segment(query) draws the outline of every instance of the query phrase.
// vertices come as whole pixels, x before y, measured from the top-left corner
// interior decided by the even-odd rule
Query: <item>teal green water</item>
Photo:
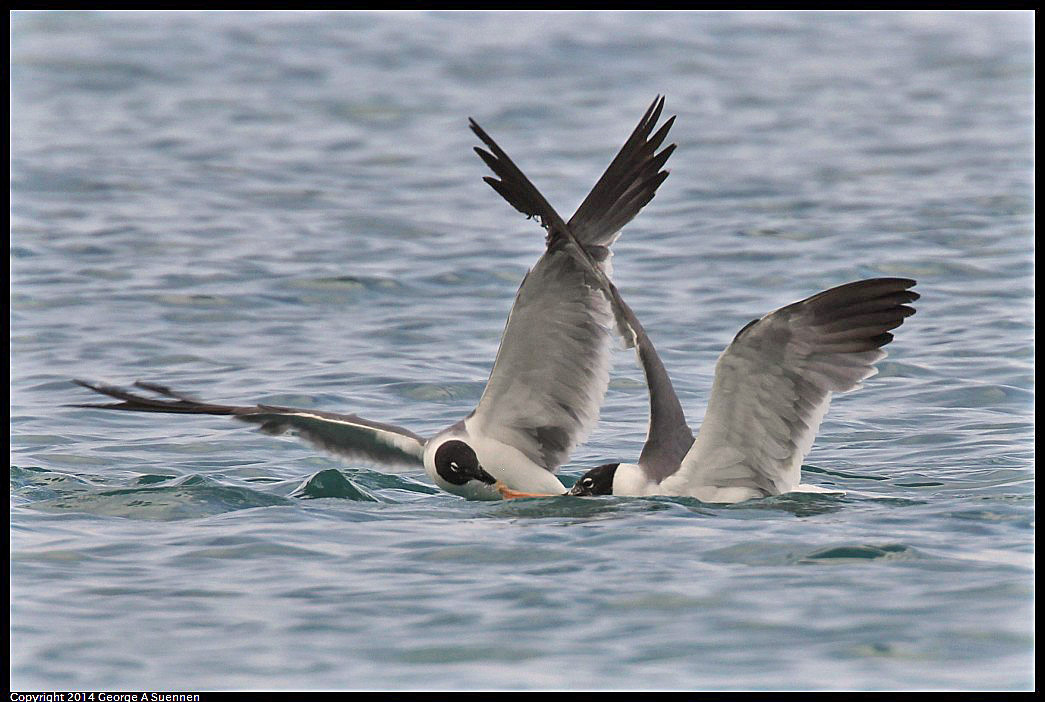
[[[12,17],[11,292],[11,682],[13,689],[742,690],[1032,689],[1034,685],[1033,28],[1030,13],[108,14],[16,14]],[[543,250],[543,234],[489,190],[465,119],[475,116],[565,214],[578,204],[657,92],[677,119],[669,179],[615,246],[615,280],[657,344],[692,424],[699,425],[718,353],[749,319],[830,286],[875,274],[916,277],[922,298],[864,389],[835,399],[804,469],[804,481],[845,489],[846,495],[788,495],[723,507],[687,499],[569,498],[476,504],[436,491],[421,471],[387,474],[320,454],[289,437],[268,437],[224,418],[117,414],[65,406],[90,399],[70,379],[156,382],[218,402],[283,404],[353,412],[429,434],[466,415],[479,400],[516,287]],[[561,473],[567,483],[601,461],[637,458],[645,435],[646,392],[630,351],[620,351],[599,426]]]

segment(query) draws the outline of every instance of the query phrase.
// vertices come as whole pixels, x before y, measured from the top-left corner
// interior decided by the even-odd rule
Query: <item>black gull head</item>
[[[574,496],[584,496],[607,495],[613,494],[613,482],[615,473],[620,463],[609,463],[593,468],[582,476],[566,494]]]

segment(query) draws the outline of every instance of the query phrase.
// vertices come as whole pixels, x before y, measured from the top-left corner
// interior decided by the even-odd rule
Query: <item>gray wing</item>
[[[620,296],[615,287],[611,285],[611,293],[615,300],[615,305],[620,308],[634,337],[634,346],[646,379],[649,396],[650,411],[647,435],[638,463],[649,479],[658,483],[677,471],[694,441],[692,432],[686,421],[684,413],[669,376],[652,342],[637,318]]]
[[[861,381],[878,372],[874,365],[887,354],[880,348],[892,341],[891,331],[916,311],[907,305],[920,297],[912,290],[915,280],[883,278],[865,280],[839,286],[782,308],[744,327],[719,358],[705,420],[679,472],[669,480],[673,491],[684,494],[696,487],[745,487],[759,490],[765,495],[785,493],[799,485],[801,462],[809,451],[833,393],[859,389]]]
[[[613,314],[597,279],[564,246],[553,244],[526,276],[516,296],[487,385],[473,415],[481,432],[519,450],[534,462],[553,472],[566,460],[574,447],[587,436],[596,421],[608,385]]]
[[[670,127],[671,120],[649,139],[664,102],[658,97],[596,186],[568,225],[499,146],[471,119],[471,128],[490,150],[474,149],[500,179],[487,177],[483,179],[519,211],[538,219],[548,231],[548,249],[523,281],[508,319],[491,375],[474,415],[483,432],[519,449],[535,462],[553,472],[594,426],[608,384],[611,342],[609,327],[615,320],[621,335],[633,342],[637,336],[627,320],[630,313],[608,279],[604,266],[617,231],[649,201],[668,173],[660,170],[674,146],[655,153]],[[574,235],[574,227],[586,227],[587,238],[580,242]]]
[[[261,431],[275,435],[290,433],[323,450],[352,459],[385,466],[423,466],[424,439],[410,431],[393,425],[367,420],[354,415],[265,405],[243,406],[222,405],[200,402],[155,384],[136,382],[135,387],[158,394],[166,399],[149,397],[114,387],[75,380],[76,384],[121,401],[107,404],[79,404],[71,406],[143,412],[220,415],[231,416],[242,421],[258,424]]]

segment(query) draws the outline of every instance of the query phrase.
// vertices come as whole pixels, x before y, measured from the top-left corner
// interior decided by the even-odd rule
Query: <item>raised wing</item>
[[[647,435],[638,463],[649,479],[658,483],[676,472],[694,442],[694,438],[670,378],[651,341],[637,318],[611,283],[611,293],[614,298],[616,307],[621,310],[633,335],[636,352],[647,382],[650,410]]]
[[[671,117],[650,137],[652,131],[660,117],[665,98],[657,96],[628,139],[568,223],[571,233],[587,247],[611,245],[621,230],[654,196],[657,189],[668,175],[668,171],[661,170],[676,147],[674,143],[656,153],[674,122],[675,116]]]
[[[628,139],[568,223],[568,227],[547,201],[506,154],[473,119],[469,120],[471,128],[490,150],[475,147],[476,152],[500,179],[488,176],[483,179],[516,209],[530,217],[537,217],[551,239],[569,232],[598,262],[606,257],[606,249],[617,237],[620,231],[654,196],[657,189],[669,173],[661,169],[677,145],[672,144],[657,153],[675,119],[671,117],[651,136],[663,108],[664,98],[658,95]]]
[[[563,245],[554,242],[525,278],[515,298],[487,385],[473,415],[482,433],[520,450],[531,460],[553,472],[566,460],[574,447],[587,436],[596,421],[608,385],[613,315],[599,282]]]
[[[133,384],[138,388],[155,393],[167,399],[149,397],[114,387],[75,380],[76,384],[121,401],[107,404],[79,404],[71,406],[143,412],[220,415],[227,415],[243,421],[258,424],[261,431],[275,435],[290,433],[323,450],[355,460],[386,466],[422,466],[425,440],[411,431],[396,426],[367,420],[354,415],[265,405],[237,406],[203,403],[174,392],[163,386],[140,382]]]
[[[484,180],[518,210],[539,220],[548,231],[548,249],[522,283],[508,320],[491,376],[474,415],[483,432],[519,449],[530,459],[552,471],[562,464],[579,441],[586,437],[596,421],[609,379],[611,338],[607,327],[616,321],[620,334],[633,345],[638,337],[627,317],[636,321],[609,280],[603,265],[618,231],[649,201],[668,173],[660,170],[675,146],[654,153],[670,129],[671,119],[652,138],[648,137],[660,114],[664,99],[657,99],[568,225],[501,148],[471,119],[471,128],[490,150],[475,149],[500,180],[488,176]],[[575,228],[586,233],[581,241],[575,235]]]
[[[744,327],[719,358],[705,419],[678,473],[662,483],[667,494],[693,494],[701,488],[746,488],[764,495],[786,493],[799,485],[801,462],[809,451],[833,393],[858,389],[862,381],[878,372],[873,365],[887,355],[881,348],[892,340],[891,331],[916,311],[907,305],[920,297],[912,290],[914,279],[882,278],[854,282],[831,289],[782,308]]]

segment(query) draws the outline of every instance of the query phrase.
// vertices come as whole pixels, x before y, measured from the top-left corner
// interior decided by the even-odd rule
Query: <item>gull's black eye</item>
[[[594,484],[594,480],[590,477],[586,477],[582,479],[581,484],[585,487],[592,487]]]

